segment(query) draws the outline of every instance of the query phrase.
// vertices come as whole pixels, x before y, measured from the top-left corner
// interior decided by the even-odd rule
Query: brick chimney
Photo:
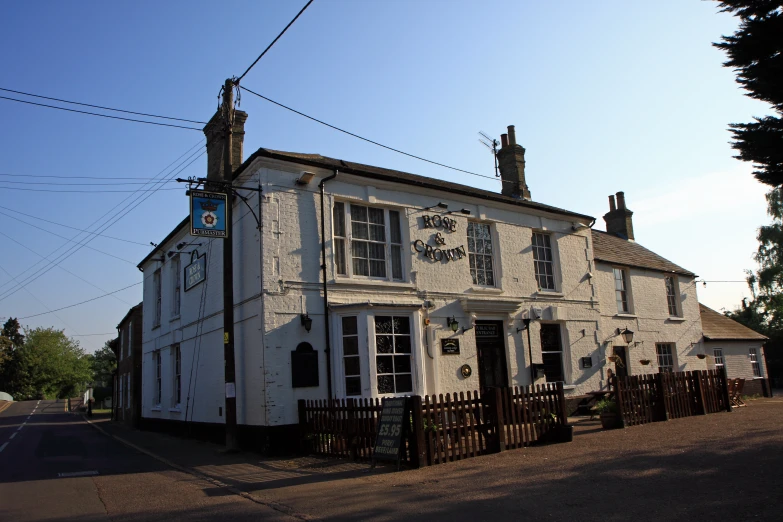
[[[632,220],[633,212],[626,208],[624,193],[621,191],[616,193],[616,205],[614,196],[610,194],[609,199],[610,211],[602,217],[606,223],[606,229],[608,233],[628,240],[634,240],[634,236]]]
[[[508,126],[508,134],[501,135],[501,148],[497,154],[498,165],[502,182],[502,194],[508,196],[529,200],[531,199],[531,195],[525,180],[525,149],[516,143],[515,130],[513,125]]]
[[[208,158],[207,179],[221,181],[223,180],[223,126],[221,120],[221,112],[219,109],[203,129],[207,141],[206,145]],[[244,125],[248,116],[245,111],[235,110],[233,130],[233,139],[232,164],[234,171],[242,164],[243,160]]]

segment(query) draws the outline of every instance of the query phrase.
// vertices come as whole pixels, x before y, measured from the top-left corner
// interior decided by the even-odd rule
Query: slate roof
[[[647,249],[638,243],[620,238],[602,231],[592,230],[593,246],[593,252],[596,260],[619,265],[685,275],[691,277],[696,277],[696,275]]]
[[[749,340],[763,341],[768,339],[767,337],[700,303],[699,305],[704,338],[709,341],[730,340],[742,341]]]

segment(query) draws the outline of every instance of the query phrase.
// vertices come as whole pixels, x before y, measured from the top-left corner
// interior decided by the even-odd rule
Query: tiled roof
[[[762,341],[767,340],[767,337],[700,303],[700,310],[703,333],[705,339],[709,341],[724,340],[755,340]]]
[[[658,255],[633,241],[626,240],[602,231],[592,230],[594,256],[596,260],[626,266],[680,274],[695,277],[695,274]]]

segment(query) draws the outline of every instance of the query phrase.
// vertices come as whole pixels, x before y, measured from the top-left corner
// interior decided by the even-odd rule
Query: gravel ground
[[[432,467],[396,473],[369,472],[366,476],[270,488],[260,483],[243,487],[261,498],[286,504],[297,512],[319,518],[347,520],[512,520],[535,519],[588,521],[593,520],[783,520],[780,502],[783,496],[783,398],[752,400],[748,406],[734,411],[608,431],[602,430],[598,420],[578,422],[573,443],[528,448]]]

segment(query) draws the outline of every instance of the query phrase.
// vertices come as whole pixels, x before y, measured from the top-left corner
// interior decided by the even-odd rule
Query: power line
[[[50,181],[48,182],[26,181],[16,181],[0,180],[0,183],[24,185],[40,185],[63,186],[115,186],[138,185],[146,185],[152,182],[148,181],[124,182],[111,183],[103,183],[99,182],[81,183],[82,182],[72,183],[54,182]],[[165,183],[171,183],[168,181],[157,181],[152,184]]]
[[[81,239],[79,244],[71,247],[62,253],[57,262],[52,261],[47,265],[42,267],[26,278],[22,283],[0,295],[0,302],[12,295],[25,285],[29,284],[75,253],[96,237]],[[91,224],[88,228],[103,220],[106,216],[114,212],[114,214],[98,225],[96,233],[104,232],[141,203],[150,197],[155,192],[149,192],[144,195],[140,195],[118,210],[116,206],[105,213]],[[178,171],[171,173],[169,179],[173,179],[207,151],[203,151],[193,158],[196,153],[193,153],[175,167]],[[196,144],[167,166],[154,177],[158,178],[182,158],[188,154],[201,144],[201,139]],[[133,198],[133,196],[127,196],[120,204]],[[56,248],[50,255],[52,255],[63,247]],[[74,239],[80,235],[76,234]],[[189,163],[184,163],[190,159]]]
[[[10,92],[17,94],[71,104],[101,109],[130,114],[184,122],[200,124],[206,125],[207,122],[157,115],[107,107],[96,105],[71,101],[67,100],[44,96],[10,89],[0,87],[0,91]]]
[[[58,226],[82,232],[120,241],[143,246],[148,247],[150,243],[143,243],[107,235],[99,234],[67,225],[66,225],[28,214],[12,209],[0,205],[0,208],[16,214],[35,219]],[[19,219],[12,216],[14,219]],[[23,222],[22,220],[18,220]]]
[[[24,100],[17,99],[4,96],[0,96],[1,99],[37,106],[72,112],[77,113],[102,117],[107,118],[155,125],[185,129],[199,131],[203,130],[197,128],[165,123],[142,120],[117,116],[109,115],[86,111],[61,107]]]
[[[235,85],[238,85],[242,79],[271,48],[278,40],[299,17],[310,5],[314,0],[309,0],[308,2],[299,12],[278,35],[257,58],[245,71],[240,77],[235,80]]]
[[[37,192],[73,193],[92,193],[96,194],[113,193],[126,193],[149,192],[156,192],[160,190],[170,191],[171,190],[181,190],[183,187],[160,187],[152,189],[141,189],[113,190],[80,190],[82,189],[70,190],[33,188],[15,187],[0,186],[0,189],[11,190]]]
[[[65,176],[47,175],[43,175],[0,173],[0,176],[33,178],[44,178],[67,179],[88,179],[111,180],[154,180],[158,178],[133,177],[117,177],[95,176]]]
[[[456,171],[496,181],[507,182],[512,182],[497,178],[493,176],[484,175],[454,167],[431,160],[405,152],[395,148],[385,145],[340,128],[308,115],[262,95],[251,90],[241,85],[240,88],[271,103],[304,117],[328,127],[351,136],[386,149],[396,152],[403,155],[429,163]]]
[[[45,315],[84,304],[97,300],[133,287],[138,285],[142,283],[142,281],[133,284],[117,290],[113,291],[100,296],[77,303],[52,310],[48,312],[36,314],[28,316],[17,318],[21,320],[40,316]]]
[[[96,336],[113,335],[117,335],[116,331],[113,332],[101,333],[81,334],[71,335],[68,337],[77,337]]]

